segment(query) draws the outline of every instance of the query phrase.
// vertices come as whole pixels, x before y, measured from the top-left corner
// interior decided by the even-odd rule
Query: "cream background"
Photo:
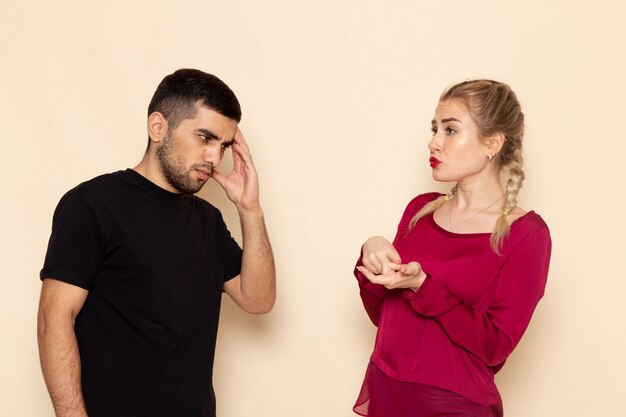
[[[251,145],[261,179],[263,203],[278,267],[278,302],[270,316],[252,317],[240,312],[225,298],[217,352],[215,379],[220,417],[350,416],[376,333],[362,308],[351,272],[362,241],[374,233],[392,237],[405,204],[417,193],[448,188],[431,180],[427,159],[429,125],[439,93],[449,83],[486,76],[505,81],[518,93],[527,117],[526,154],[527,180],[521,194],[521,206],[538,211],[551,227],[554,249],[547,292],[521,344],[497,378],[508,416],[626,416],[626,364],[625,240],[623,184],[626,47],[626,7],[623,1],[401,1],[196,1],[20,2],[0,0],[0,178],[1,182],[0,301],[0,415],[14,417],[53,416],[37,359],[35,323],[41,269],[54,208],[63,193],[85,179],[137,164],[146,145],[145,110],[161,77],[180,67],[195,67],[217,74],[233,88],[243,105],[242,128]],[[214,183],[200,193],[221,208],[235,235],[240,236],[235,211]]]

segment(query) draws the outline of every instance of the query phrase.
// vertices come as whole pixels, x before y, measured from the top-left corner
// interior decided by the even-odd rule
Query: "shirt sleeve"
[[[100,227],[95,215],[76,190],[71,190],[60,201],[55,211],[53,218],[52,230],[43,267],[40,273],[40,279],[51,278],[66,282],[88,290],[92,288],[101,259],[103,251],[102,239]]]
[[[381,285],[370,282],[356,267],[363,265],[362,260],[363,253],[361,248],[361,253],[354,270],[354,274],[358,282],[360,290],[360,294],[365,310],[372,321],[377,327],[379,322],[382,305],[385,297],[389,290]],[[411,220],[415,213],[429,201],[439,196],[437,193],[431,193],[418,196],[411,201],[407,206],[399,223],[393,245],[395,246],[399,238],[401,238],[406,231]]]
[[[476,355],[489,366],[496,366],[504,362],[520,340],[528,325],[537,304],[543,296],[547,278],[551,249],[551,241],[548,229],[543,227],[527,235],[513,251],[501,269],[493,301],[485,312],[480,312],[465,304],[457,297],[449,292],[432,277],[428,276],[421,287],[414,293],[408,289],[404,293],[415,310],[422,315],[431,317],[439,322],[452,341]]]
[[[221,213],[218,210],[219,221],[223,236],[222,242],[224,246],[225,262],[224,282],[234,278],[241,274],[241,268],[243,251],[237,242],[231,235],[226,225],[223,220]]]
[[[363,265],[362,260],[362,250],[361,255],[358,260],[354,270],[354,274],[359,284],[360,294],[364,307],[368,315],[375,326],[378,326],[380,319],[381,308],[386,294],[389,290],[383,286],[378,284],[375,284],[368,280],[356,267]]]

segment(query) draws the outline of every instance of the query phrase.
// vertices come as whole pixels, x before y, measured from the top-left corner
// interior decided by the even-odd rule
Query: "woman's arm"
[[[387,290],[384,286],[372,283],[359,269],[364,266],[363,262],[363,258],[371,254],[368,244],[374,238],[370,238],[363,246],[361,250],[361,255],[358,260],[354,270],[354,274],[358,282],[360,290],[360,294],[365,310],[372,321],[374,325],[378,326],[380,316],[380,312],[384,298],[386,294]],[[389,242],[385,240],[390,247],[395,251]],[[369,270],[365,267],[367,272]]]
[[[374,324],[378,326],[382,302],[387,292],[387,288],[372,282],[367,276],[375,274],[380,274],[387,270],[391,264],[400,264],[401,260],[399,255],[396,250],[390,242],[384,238],[379,236],[375,236],[368,239],[363,246],[361,250],[361,255],[354,270],[354,274],[358,281],[360,289],[360,295],[367,313]]]
[[[517,345],[527,327],[536,306],[543,295],[547,278],[551,249],[551,242],[548,229],[544,227],[531,233],[520,242],[502,268],[493,301],[484,313],[478,311],[462,303],[460,299],[449,292],[432,277],[428,276],[417,292],[405,291],[405,295],[417,313],[433,318],[439,322],[453,342],[473,353],[490,366],[495,366],[503,362]]]
[[[401,265],[401,258],[394,246],[401,235],[405,233],[412,216],[427,202],[439,194],[430,194],[415,197],[407,206],[399,223],[396,235],[393,244],[381,236],[374,236],[367,240],[362,247],[361,253],[354,270],[354,274],[359,284],[361,298],[367,313],[374,324],[378,327],[382,303],[388,291],[386,287],[379,282],[373,282],[371,277],[391,273]]]

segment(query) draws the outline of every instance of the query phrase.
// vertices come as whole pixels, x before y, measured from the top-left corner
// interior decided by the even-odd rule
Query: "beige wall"
[[[243,130],[251,145],[262,182],[262,199],[277,260],[279,291],[275,312],[263,318],[246,316],[225,300],[219,338],[215,381],[221,417],[349,416],[373,344],[374,330],[362,309],[351,271],[362,241],[372,234],[392,235],[405,204],[416,193],[447,187],[432,182],[426,159],[430,122],[439,92],[450,83],[478,76],[508,81],[518,93],[527,116],[526,179],[520,205],[537,210],[552,228],[554,250],[547,292],[524,339],[498,377],[508,417],[626,416],[625,352],[626,346],[624,179],[626,64],[626,6],[622,0],[593,2],[574,0],[536,1],[309,1],[98,1],[20,2],[3,0],[0,9],[0,176],[1,184],[0,299],[0,415],[14,417],[53,416],[39,369],[35,336],[35,317],[40,284],[38,279],[54,209],[64,191],[95,175],[135,165],[145,148],[145,108],[160,78],[179,67],[197,67],[219,75],[236,91],[244,107]],[[200,194],[221,207],[236,236],[240,236],[234,211],[214,183]]]

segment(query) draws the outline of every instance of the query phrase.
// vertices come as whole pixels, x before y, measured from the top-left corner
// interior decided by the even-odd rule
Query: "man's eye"
[[[207,140],[208,142],[209,137],[205,135],[204,135],[201,134],[197,136],[202,140],[206,142]]]
[[[222,145],[222,149],[225,149],[223,150],[230,148],[232,144],[232,142],[227,142],[229,143],[223,143]]]

